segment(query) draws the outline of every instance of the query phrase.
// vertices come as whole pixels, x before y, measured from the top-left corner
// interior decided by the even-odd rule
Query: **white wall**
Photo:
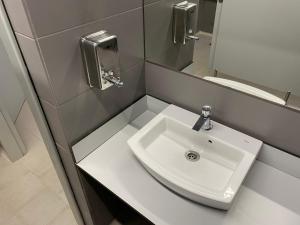
[[[214,63],[214,68],[224,73],[256,83],[283,91],[291,90],[295,94],[300,96],[300,15],[299,11],[300,7],[300,0],[228,0],[223,2],[219,31],[217,38],[216,49]]]

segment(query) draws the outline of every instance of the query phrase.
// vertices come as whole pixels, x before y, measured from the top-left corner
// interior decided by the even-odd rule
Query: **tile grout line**
[[[83,24],[73,26],[63,30],[57,31],[53,33],[42,36],[36,38],[39,40],[53,36],[66,32],[71,30],[76,29],[90,25],[96,23],[110,19],[118,16],[121,15],[131,12],[136,11],[140,9],[142,9],[142,7],[136,7],[138,8],[131,9],[118,13],[105,17],[91,21],[87,22]]]

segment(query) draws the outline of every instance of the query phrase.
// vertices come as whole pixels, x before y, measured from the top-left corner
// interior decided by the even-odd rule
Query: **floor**
[[[67,200],[51,162],[45,146],[35,124],[31,113],[27,103],[25,103],[22,108],[20,115],[16,122],[16,126],[20,133],[29,152],[21,159],[13,163],[8,160],[3,149],[0,149],[0,225],[76,225],[76,222],[68,204]]]

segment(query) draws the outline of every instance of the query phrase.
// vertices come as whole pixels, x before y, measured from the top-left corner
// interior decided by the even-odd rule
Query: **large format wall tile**
[[[47,102],[42,100],[41,103],[44,111],[51,130],[51,131],[56,143],[57,143],[61,146],[66,149],[68,149],[68,143],[67,143],[63,127],[57,109],[54,105],[52,105]]]
[[[299,130],[300,124],[300,113],[282,106],[274,104],[262,99],[239,92],[204,80],[167,69],[147,62],[145,68],[146,78],[146,89],[147,94],[178,105],[191,110],[200,114],[202,105],[208,104],[213,107],[213,118],[233,128],[255,137],[267,143],[296,155],[300,156]]]
[[[6,9],[9,15],[10,20],[14,29],[14,31],[18,32],[29,37],[34,37],[34,32],[32,27],[31,26],[30,19],[26,12],[26,10],[24,4],[22,0],[3,0]]]
[[[17,39],[25,60],[36,89],[38,93],[39,97],[53,104],[56,104],[56,101],[52,91],[51,85],[48,78],[47,73],[43,64],[43,62],[36,41],[23,35],[16,33],[16,35]]]
[[[118,35],[118,40],[120,55],[121,69],[125,70],[143,61],[143,31],[142,12],[142,8],[137,9],[93,23],[89,24],[39,39],[39,43],[41,48],[47,69],[54,88],[54,93],[60,104],[80,94],[89,88],[87,84],[82,61],[79,42],[81,36],[104,29],[113,34]]]
[[[44,36],[50,34],[93,21],[136,8],[142,6],[142,0],[129,0],[125,1],[115,0],[53,0],[49,1],[33,0],[23,0],[27,3],[28,9],[30,14],[38,37]]]
[[[125,86],[121,88],[112,87],[104,91],[102,91],[91,89],[87,91],[68,102],[58,108],[61,120],[67,137],[68,143],[72,145],[100,126],[141,97],[145,95],[144,65],[143,63],[142,63],[122,73],[121,76]]]

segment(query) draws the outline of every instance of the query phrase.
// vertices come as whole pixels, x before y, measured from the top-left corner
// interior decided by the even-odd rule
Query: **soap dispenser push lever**
[[[120,78],[120,71],[119,52],[118,47],[117,36],[109,34],[107,31],[102,30],[98,32],[94,33],[81,37],[81,48],[83,61],[85,68],[87,79],[89,86],[97,89],[104,90],[112,86],[122,87],[124,85]]]

